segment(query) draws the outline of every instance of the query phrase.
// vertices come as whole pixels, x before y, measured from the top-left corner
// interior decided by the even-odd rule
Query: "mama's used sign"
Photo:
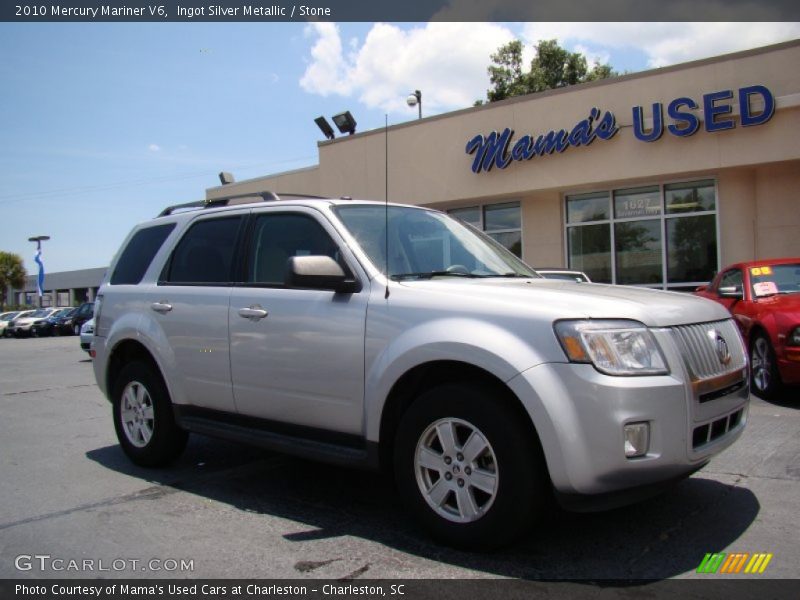
[[[527,134],[514,140],[515,131],[507,127],[500,133],[494,131],[486,136],[479,134],[470,139],[466,146],[466,153],[473,156],[472,172],[490,171],[494,167],[505,169],[513,161],[523,162],[546,154],[561,153],[571,147],[588,146],[596,140],[608,141],[619,132],[614,113],[592,108],[586,118],[579,121],[570,129],[552,130],[539,136]],[[637,139],[644,142],[653,142],[661,138],[665,131],[679,137],[691,136],[700,129],[700,115],[693,113],[702,107],[704,128],[708,132],[713,132],[732,129],[737,125],[732,117],[734,90],[724,90],[705,94],[702,98],[702,106],[689,97],[678,97],[667,104],[665,117],[663,104],[659,102],[651,104],[652,126],[646,131],[643,106],[632,107],[633,133]],[[739,120],[742,127],[764,124],[773,116],[775,105],[774,95],[765,87],[758,84],[738,89]],[[762,98],[763,105],[758,112],[753,106],[753,98]]]

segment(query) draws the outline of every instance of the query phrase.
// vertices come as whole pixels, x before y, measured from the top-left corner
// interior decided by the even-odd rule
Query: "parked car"
[[[709,285],[698,287],[696,294],[717,301],[731,312],[743,336],[750,355],[752,390],[763,398],[774,398],[785,384],[800,384],[800,258],[784,258],[737,263],[729,266],[719,272]]]
[[[695,296],[612,286],[570,285],[542,278],[513,254],[446,214],[425,208],[345,199],[280,198],[265,193],[261,202],[221,199],[168,210],[133,229],[117,254],[98,293],[93,344],[95,380],[112,405],[112,419],[121,448],[134,463],[151,467],[167,463],[183,452],[189,432],[218,436],[344,465],[386,469],[394,474],[402,500],[436,539],[458,547],[485,548],[507,543],[541,519],[552,496],[569,509],[603,508],[633,502],[695,472],[740,436],[746,424],[749,397],[746,353],[732,318],[721,305]]]
[[[9,336],[20,337],[28,337],[32,335],[32,327],[35,322],[46,319],[58,310],[54,308],[44,308],[36,310],[27,311],[14,318],[9,324],[6,331]]]
[[[5,332],[7,327],[13,318],[17,316],[20,311],[13,311],[0,314],[0,336],[5,337]]]
[[[72,318],[72,327],[74,335],[79,335],[82,327],[84,323],[93,318],[94,314],[94,302],[85,302],[78,307],[78,309]]]
[[[67,307],[58,310],[47,318],[34,322],[31,328],[31,334],[36,337],[46,337],[54,335],[61,335],[61,329],[63,321],[68,318],[70,314],[74,313],[77,309],[73,307]]]
[[[95,323],[94,319],[90,319],[89,321],[85,322],[81,328],[80,335],[80,348],[90,354],[90,348],[93,336],[94,335]]]
[[[537,268],[536,272],[548,279],[556,279],[573,281],[578,282],[591,282],[591,280],[586,273],[577,270],[545,268],[543,269]]]

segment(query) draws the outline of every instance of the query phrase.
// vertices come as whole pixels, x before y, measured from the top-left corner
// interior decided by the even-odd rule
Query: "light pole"
[[[39,268],[37,280],[38,303],[38,307],[42,308],[42,300],[44,285],[44,266],[41,259],[41,242],[51,239],[49,236],[37,236],[28,238],[28,241],[37,243],[37,251],[34,257],[35,262],[38,264]]]
[[[407,97],[407,104],[411,107],[418,106],[418,118],[421,119],[422,117],[422,94],[420,90],[416,90]]]

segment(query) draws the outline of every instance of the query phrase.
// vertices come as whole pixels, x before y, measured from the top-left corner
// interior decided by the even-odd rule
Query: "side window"
[[[326,255],[337,261],[347,270],[340,258],[338,247],[321,225],[312,217],[300,214],[262,214],[256,218],[248,266],[247,282],[253,284],[283,285],[288,258],[296,256]]]
[[[173,253],[163,275],[161,283],[178,284],[223,285],[232,281],[231,270],[237,237],[243,218],[239,216],[213,219],[206,219],[193,224],[188,230],[178,244]]]
[[[735,269],[724,273],[720,280],[719,288],[728,287],[736,287],[737,291],[742,291],[743,280],[741,270]]]
[[[135,233],[120,256],[109,282],[112,285],[139,284],[151,262],[167,237],[176,225],[172,223],[142,229]]]

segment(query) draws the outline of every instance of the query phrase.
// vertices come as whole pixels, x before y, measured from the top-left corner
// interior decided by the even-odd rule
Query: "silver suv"
[[[342,465],[388,469],[411,511],[438,540],[460,547],[486,548],[509,542],[541,517],[550,498],[571,509],[608,508],[648,496],[696,471],[739,437],[746,423],[749,397],[746,356],[736,325],[722,306],[697,297],[635,288],[546,280],[489,237],[440,212],[424,208],[345,199],[325,199],[268,194],[172,207],[132,231],[114,260],[98,295],[93,349],[96,380],[113,405],[113,421],[122,450],[138,465],[159,466],[179,456],[190,432],[226,438]]]

